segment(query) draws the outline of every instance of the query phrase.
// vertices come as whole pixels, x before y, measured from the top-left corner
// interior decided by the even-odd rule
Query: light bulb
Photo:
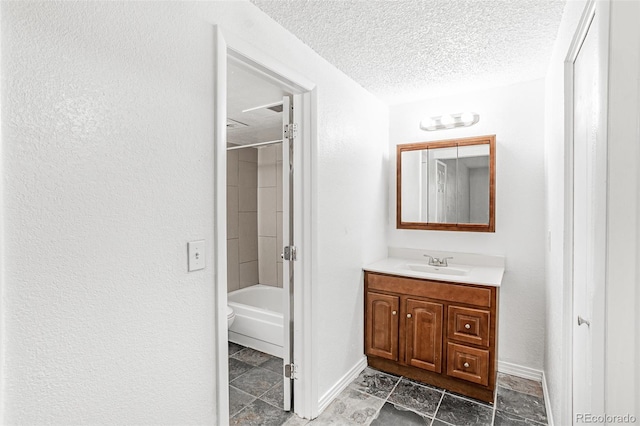
[[[454,118],[450,115],[443,115],[440,119],[441,124],[447,127],[448,127],[454,124]]]
[[[469,112],[464,112],[461,116],[460,118],[463,123],[467,126],[472,124],[475,118],[473,113]]]

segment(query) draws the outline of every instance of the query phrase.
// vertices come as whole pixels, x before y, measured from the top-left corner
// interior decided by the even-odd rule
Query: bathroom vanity
[[[450,390],[457,393],[488,402],[493,404],[497,370],[497,331],[499,296],[499,288],[504,270],[504,263],[490,261],[488,266],[479,259],[475,259],[476,265],[454,264],[438,268],[429,267],[428,262],[409,258],[390,258],[365,267],[365,352],[371,367]]]

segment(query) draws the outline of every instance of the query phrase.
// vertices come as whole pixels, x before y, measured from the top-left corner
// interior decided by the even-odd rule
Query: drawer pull
[[[470,323],[469,325],[468,323],[464,325],[465,329],[467,329],[467,330],[471,328]]]
[[[462,365],[466,368],[467,368],[471,365],[467,362],[466,362]]]
[[[397,315],[397,311],[393,310],[395,311],[392,311],[392,315],[395,315],[393,316]]]
[[[407,318],[411,318],[413,316],[410,314],[411,313],[407,314]]]

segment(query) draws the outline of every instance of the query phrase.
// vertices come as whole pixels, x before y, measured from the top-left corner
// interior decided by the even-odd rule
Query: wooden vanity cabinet
[[[497,338],[496,334],[498,295],[498,287],[473,285],[409,278],[369,272],[365,272],[365,349],[369,365],[379,370],[401,375],[488,402],[493,403],[497,369]]]

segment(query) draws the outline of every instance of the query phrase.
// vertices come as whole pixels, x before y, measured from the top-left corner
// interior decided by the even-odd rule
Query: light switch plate
[[[205,241],[203,240],[198,241],[188,242],[188,271],[190,272],[205,269]]]

